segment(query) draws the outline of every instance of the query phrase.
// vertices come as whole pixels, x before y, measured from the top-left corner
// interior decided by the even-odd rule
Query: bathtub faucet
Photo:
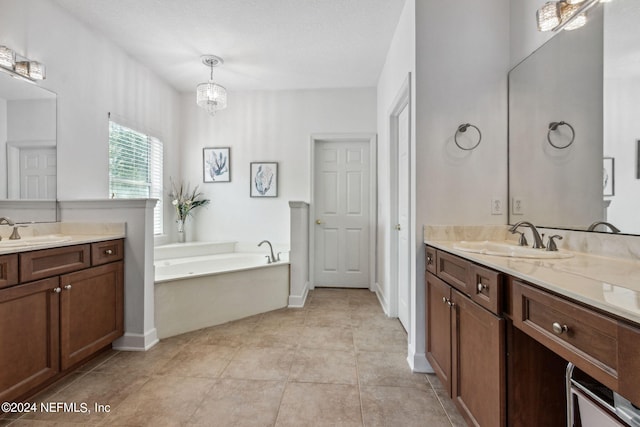
[[[276,258],[273,251],[272,244],[267,240],[262,240],[258,245],[259,248],[262,244],[266,243],[268,244],[270,248],[270,252],[269,263],[273,263],[277,261],[279,261],[279,256],[277,260]]]

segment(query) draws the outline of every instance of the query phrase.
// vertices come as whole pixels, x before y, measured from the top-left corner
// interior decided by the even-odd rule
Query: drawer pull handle
[[[59,287],[57,287],[53,289],[53,292],[56,293],[60,293],[62,289]]]
[[[433,262],[432,258],[431,256],[427,256],[426,261],[427,261],[427,265],[431,265]]]
[[[478,283],[477,286],[477,290],[478,292],[482,292],[484,290],[488,290],[488,286],[481,283]]]
[[[72,285],[68,284],[64,286],[65,291],[66,290],[70,290],[72,287]]]
[[[113,255],[113,251],[114,250],[108,249],[104,251],[104,254],[109,255]]]
[[[558,335],[560,335],[566,332],[568,332],[568,328],[569,329],[567,325],[561,325],[560,323],[556,322],[555,321],[552,325],[553,332]]]

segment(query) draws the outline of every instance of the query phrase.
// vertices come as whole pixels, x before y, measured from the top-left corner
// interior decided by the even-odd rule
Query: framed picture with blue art
[[[203,179],[205,183],[209,183],[230,182],[230,147],[209,147],[203,149]]]
[[[250,197],[277,197],[278,189],[278,162],[250,162]]]

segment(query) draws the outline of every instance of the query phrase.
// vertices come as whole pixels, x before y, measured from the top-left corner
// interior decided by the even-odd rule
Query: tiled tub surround
[[[640,324],[640,237],[632,236],[619,236],[600,233],[590,233],[540,229],[540,232],[562,234],[564,239],[558,242],[559,248],[573,252],[574,257],[566,259],[526,259],[477,254],[454,249],[455,242],[462,240],[515,240],[506,226],[471,227],[425,226],[425,243],[429,245],[505,273],[528,282],[630,321]],[[589,252],[581,252],[586,248]]]
[[[7,247],[1,246],[3,241],[8,241],[13,230],[12,226],[0,225],[0,236],[3,239],[0,242],[0,255],[5,254],[50,248],[74,245],[115,239],[124,238],[126,233],[126,225],[123,223],[90,223],[59,222],[55,223],[46,223],[20,224],[19,233],[26,243],[29,238],[33,237],[57,235],[65,238],[64,241],[54,241],[47,243],[42,243],[35,245],[19,245],[20,240],[11,241],[12,245]]]

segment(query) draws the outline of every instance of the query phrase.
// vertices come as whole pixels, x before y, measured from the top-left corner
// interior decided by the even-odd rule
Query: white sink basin
[[[535,249],[502,242],[488,241],[461,241],[454,244],[453,248],[461,251],[507,257],[527,258],[538,259],[547,259],[570,258],[574,255],[564,251],[547,251],[543,249]]]
[[[60,243],[66,242],[71,240],[71,236],[60,235],[52,234],[53,235],[32,236],[28,237],[24,237],[20,239],[14,240],[10,240],[6,238],[0,241],[0,249],[5,248],[27,247]]]

